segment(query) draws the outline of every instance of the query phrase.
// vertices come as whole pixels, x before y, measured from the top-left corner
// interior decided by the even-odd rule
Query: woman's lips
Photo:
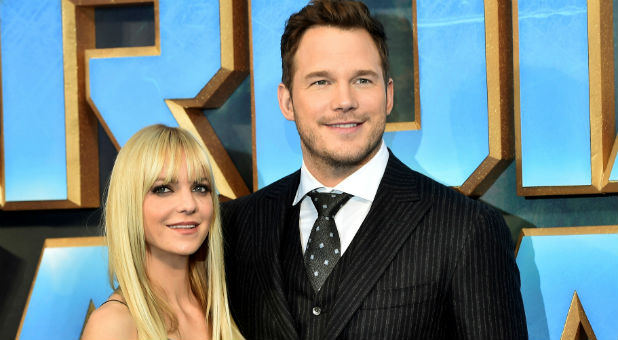
[[[199,224],[198,222],[192,221],[181,221],[183,222],[179,222],[167,225],[167,227],[168,227],[172,229],[192,229],[196,228]]]

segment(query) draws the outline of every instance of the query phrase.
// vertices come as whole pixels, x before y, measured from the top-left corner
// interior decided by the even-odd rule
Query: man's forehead
[[[359,27],[344,27],[328,25],[313,25],[305,30],[301,36],[299,42],[298,49],[300,49],[303,44],[307,40],[307,36],[312,37],[316,35],[319,35],[323,37],[326,35],[333,36],[333,37],[338,36],[345,35],[346,33],[350,33],[364,35],[373,41],[369,32],[365,28]]]
[[[304,33],[293,57],[294,71],[294,77],[300,70],[304,75],[322,72],[331,72],[347,68],[356,67],[352,72],[369,72],[382,73],[382,66],[379,51],[368,31],[362,28],[343,28],[331,26],[313,26]]]

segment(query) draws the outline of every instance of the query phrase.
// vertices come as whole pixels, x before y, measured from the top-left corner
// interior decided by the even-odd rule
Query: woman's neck
[[[160,290],[167,303],[174,309],[184,304],[194,300],[190,285],[188,264],[189,256],[185,256],[166,254],[165,255],[147,252],[147,265],[146,265],[148,276],[155,289]]]
[[[176,255],[167,253],[159,254],[149,251],[147,254],[147,262],[146,266],[149,279],[154,289],[166,302],[175,320],[176,328],[170,333],[168,333],[168,338],[175,339],[196,339],[205,337],[210,338],[212,330],[205,317],[202,305],[191,289],[189,273],[189,256]]]

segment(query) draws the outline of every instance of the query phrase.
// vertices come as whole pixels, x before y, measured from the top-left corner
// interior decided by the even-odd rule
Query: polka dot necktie
[[[334,218],[339,209],[353,196],[345,193],[340,194],[330,193],[319,193],[314,190],[307,194],[311,199],[318,213],[318,217],[315,222],[311,231],[304,256],[304,260],[307,273],[315,292],[318,292],[336,264],[341,256],[340,241]]]

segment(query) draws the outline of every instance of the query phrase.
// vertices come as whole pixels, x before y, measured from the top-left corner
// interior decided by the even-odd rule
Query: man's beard
[[[296,126],[302,143],[307,152],[309,152],[311,157],[319,160],[324,165],[334,168],[354,168],[364,164],[368,161],[370,156],[379,148],[384,131],[384,124],[382,129],[375,129],[368,138],[368,142],[361,149],[354,153],[344,152],[331,152],[332,149],[326,148],[322,145],[318,145],[317,137],[308,131],[303,131],[297,122]]]

